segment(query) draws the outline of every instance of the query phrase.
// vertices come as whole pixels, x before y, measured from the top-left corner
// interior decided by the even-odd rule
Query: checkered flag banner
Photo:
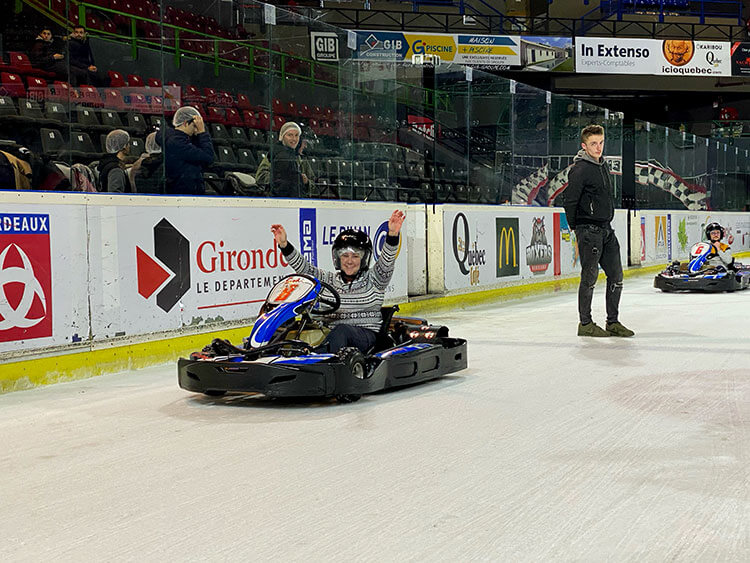
[[[635,179],[638,184],[646,186],[653,186],[669,193],[681,201],[685,208],[689,210],[707,210],[707,189],[702,185],[690,182],[655,160],[648,161],[637,161],[635,165]],[[512,203],[518,205],[540,205],[535,202],[541,189],[546,187],[547,205],[554,206],[557,198],[565,189],[568,184],[568,176],[572,163],[549,180],[548,176],[549,166],[545,164],[515,185],[512,194]],[[607,161],[611,171],[615,175],[621,175],[621,157],[609,157]]]

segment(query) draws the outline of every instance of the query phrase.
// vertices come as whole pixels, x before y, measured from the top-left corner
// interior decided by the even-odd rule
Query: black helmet
[[[710,241],[710,235],[711,231],[718,230],[721,232],[720,240],[724,238],[725,234],[725,230],[720,224],[716,222],[712,222],[707,225],[705,229],[706,238]]]
[[[348,229],[340,232],[334,241],[332,248],[332,254],[334,266],[336,270],[340,270],[341,266],[340,255],[347,250],[353,250],[361,254],[361,261],[360,272],[368,270],[372,253],[373,247],[369,237],[365,232]]]

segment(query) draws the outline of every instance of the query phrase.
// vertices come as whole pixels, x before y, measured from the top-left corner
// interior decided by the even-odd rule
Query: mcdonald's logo
[[[518,256],[519,252],[518,229],[518,218],[496,218],[496,246],[497,266],[496,277],[503,277],[519,274],[519,267]]]

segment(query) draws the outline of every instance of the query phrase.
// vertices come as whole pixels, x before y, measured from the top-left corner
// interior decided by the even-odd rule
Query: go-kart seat
[[[382,323],[379,331],[377,335],[375,344],[369,353],[373,353],[390,348],[396,345],[396,343],[389,332],[390,324],[393,316],[399,309],[398,305],[391,306],[385,306],[381,307],[381,311]]]

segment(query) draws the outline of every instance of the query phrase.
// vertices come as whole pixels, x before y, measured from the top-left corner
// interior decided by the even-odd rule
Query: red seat
[[[124,99],[122,94],[119,90],[115,89],[106,89],[104,92],[106,104],[106,107],[119,111],[126,111],[129,109]]]
[[[274,98],[272,102],[272,110],[275,115],[286,115],[286,106],[279,98]]]
[[[235,105],[235,102],[232,94],[226,91],[218,91],[218,97],[219,105],[226,107],[231,107]]]
[[[26,98],[26,91],[20,75],[14,73],[2,72],[0,75],[0,83],[5,91],[13,98]]]
[[[312,117],[312,111],[310,107],[306,104],[301,104],[298,109],[299,109],[299,114],[300,116],[308,119]]]
[[[125,80],[122,74],[116,71],[109,71],[108,74],[111,88],[121,88],[126,86]]]
[[[300,113],[296,103],[292,102],[288,102],[287,105],[286,112],[288,116],[295,117],[295,118],[300,116]]]
[[[141,93],[131,93],[129,97],[130,99],[130,105],[133,110],[140,113],[148,113],[150,109],[150,104],[145,95]]]
[[[147,82],[148,87],[155,88],[162,88],[162,82],[160,79],[156,78],[149,78],[148,77]]]
[[[210,104],[214,104],[214,105],[218,103],[218,96],[217,92],[214,88],[206,87],[203,91],[205,103]]]
[[[211,105],[208,109],[208,116],[207,121],[210,123],[216,123],[225,124],[226,122],[225,114],[223,109]]]
[[[93,107],[103,107],[104,105],[103,101],[98,91],[95,87],[88,85],[79,85],[80,98],[80,102],[86,105]]]
[[[264,112],[257,112],[256,115],[256,123],[258,129],[267,130],[270,128],[270,117],[268,113]]]
[[[242,117],[237,109],[233,108],[226,108],[226,118],[225,123],[230,126],[234,126],[241,127],[244,125]]]
[[[203,103],[204,99],[198,88],[192,85],[187,85],[183,90],[183,100],[187,103]]]
[[[55,76],[54,73],[46,71],[33,67],[27,55],[22,52],[9,52],[9,71],[24,75],[33,75],[46,78]]]
[[[312,132],[319,135],[321,130],[319,122],[315,119],[310,119],[309,123],[308,121],[308,126]]]
[[[254,129],[259,128],[255,114],[252,110],[242,110],[242,115],[244,126],[250,128]]]
[[[67,82],[61,81],[55,81],[49,93],[48,98],[51,101],[66,103],[70,102],[72,100],[76,100],[79,96],[77,90],[71,87]]]
[[[48,92],[48,86],[47,81],[42,78],[31,76],[27,76],[27,94],[29,98],[40,100],[46,99]]]
[[[273,122],[273,131],[279,131],[280,129],[287,120],[282,116],[278,115],[274,115]]]
[[[127,75],[127,85],[132,88],[144,88],[144,81],[140,76],[132,74]]]
[[[249,110],[253,109],[253,108],[247,95],[240,93],[237,96],[237,107],[242,110]]]

